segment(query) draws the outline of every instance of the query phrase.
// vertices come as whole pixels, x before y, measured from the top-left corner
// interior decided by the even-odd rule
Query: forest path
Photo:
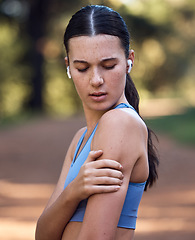
[[[84,120],[80,115],[72,118],[60,120],[54,119],[38,119],[28,123],[15,127],[0,130],[0,240],[33,240],[36,222],[52,191],[57,181],[66,151],[76,130],[85,125]],[[195,149],[178,144],[166,137],[159,135],[159,150],[161,161],[159,172],[159,179],[156,185],[144,194],[139,211],[135,240],[181,240],[179,239],[191,240],[195,240],[195,176],[194,172],[195,166]]]

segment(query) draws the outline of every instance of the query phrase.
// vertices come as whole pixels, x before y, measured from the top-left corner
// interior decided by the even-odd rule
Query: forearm
[[[70,191],[68,187],[67,187],[52,205],[43,212],[39,219],[37,223],[36,234],[35,239],[38,240],[61,240],[62,235],[65,227],[72,216],[77,206],[78,206],[79,200],[75,198],[75,197]]]

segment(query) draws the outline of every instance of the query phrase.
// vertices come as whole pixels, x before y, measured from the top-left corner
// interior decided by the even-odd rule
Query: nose
[[[90,79],[90,84],[94,87],[98,87],[102,85],[104,81],[102,76],[101,75],[98,71],[94,70]]]

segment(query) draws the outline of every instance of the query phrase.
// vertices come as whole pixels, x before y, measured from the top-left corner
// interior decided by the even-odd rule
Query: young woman
[[[46,207],[38,221],[36,232],[36,240],[52,240],[56,239],[71,240],[105,240],[109,239],[122,240],[128,240],[133,239],[134,232],[136,225],[137,211],[144,189],[153,184],[157,177],[156,167],[158,162],[151,139],[151,133],[139,115],[139,99],[137,91],[129,75],[134,59],[134,51],[129,49],[129,34],[125,23],[119,14],[111,9],[104,6],[87,6],[76,13],[71,19],[65,32],[64,39],[67,55],[65,59],[68,76],[73,80],[75,87],[82,102],[86,119],[87,127],[80,129],[73,139],[68,150],[57,185]]]

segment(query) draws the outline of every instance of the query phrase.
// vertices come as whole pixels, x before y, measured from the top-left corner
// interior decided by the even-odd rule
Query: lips
[[[103,95],[107,95],[106,94],[105,92],[94,92],[91,94],[89,95],[92,96],[98,97]]]
[[[105,92],[94,92],[90,94],[89,95],[93,101],[100,102],[105,100],[107,95],[107,93]]]

